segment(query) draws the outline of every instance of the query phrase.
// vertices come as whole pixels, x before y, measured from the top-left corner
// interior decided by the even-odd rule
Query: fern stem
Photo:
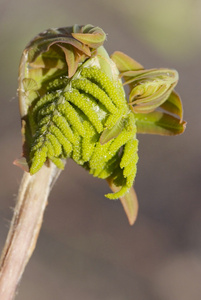
[[[0,300],[10,300],[14,299],[17,287],[26,266],[34,250],[42,223],[44,211],[47,204],[47,201],[51,188],[55,182],[60,172],[52,162],[48,166],[45,164],[38,173],[32,176],[28,173],[24,173],[19,190],[17,202],[14,211],[14,213],[7,239],[2,253],[0,263]]]

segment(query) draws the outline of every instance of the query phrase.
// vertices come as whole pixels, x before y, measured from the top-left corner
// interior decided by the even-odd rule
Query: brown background
[[[36,34],[48,28],[90,23],[102,27],[108,35],[108,40],[105,45],[110,54],[116,50],[124,51],[148,68],[157,67],[175,68],[179,71],[180,79],[177,89],[183,100],[185,119],[188,123],[186,133],[177,137],[165,137],[140,135],[138,171],[135,186],[138,195],[140,206],[139,216],[136,224],[130,228],[119,202],[107,200],[104,196],[109,190],[105,182],[91,177],[82,169],[70,161],[55,186],[51,194],[38,244],[21,282],[17,300],[63,300],[67,299],[106,300],[178,300],[201,300],[201,156],[200,121],[201,101],[200,97],[201,42],[200,37],[201,21],[201,2],[197,0],[140,0],[106,0],[100,1],[84,0],[50,0],[0,0],[0,107],[1,111],[0,124],[0,246],[3,247],[12,214],[12,209],[22,174],[21,170],[11,164],[21,154],[20,122],[17,99],[17,79],[19,60],[24,47]]]

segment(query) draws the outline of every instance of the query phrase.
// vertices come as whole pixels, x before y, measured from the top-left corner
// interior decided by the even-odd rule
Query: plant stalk
[[[0,300],[10,300],[14,299],[19,282],[26,266],[34,250],[42,223],[44,211],[47,204],[49,193],[60,172],[51,162],[49,165],[44,165],[39,172],[32,176],[28,173],[24,173],[19,190],[17,201],[6,242],[0,260]]]

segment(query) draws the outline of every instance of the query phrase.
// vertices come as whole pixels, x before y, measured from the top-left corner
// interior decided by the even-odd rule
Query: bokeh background
[[[26,44],[38,33],[50,27],[61,27],[76,24],[91,24],[102,27],[109,36],[105,45],[110,54],[116,50],[121,50],[134,58],[147,68],[158,67],[176,68],[180,75],[180,80],[176,89],[182,98],[184,107],[184,118],[188,122],[186,131],[183,135],[175,137],[167,137],[139,135],[139,157],[138,170],[135,186],[138,195],[140,207],[138,219],[133,227],[129,226],[119,201],[111,201],[103,197],[110,190],[105,182],[91,177],[81,168],[70,161],[57,182],[51,194],[38,244],[21,282],[16,300],[63,300],[67,299],[106,300],[150,300],[201,299],[201,140],[200,136],[201,126],[201,75],[201,0],[122,0],[0,0],[0,115],[0,246],[3,247],[22,174],[21,170],[11,164],[14,159],[20,157],[21,151],[20,119],[18,110],[17,87],[18,67],[21,54]]]

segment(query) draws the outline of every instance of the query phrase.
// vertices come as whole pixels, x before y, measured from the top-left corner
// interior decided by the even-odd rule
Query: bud
[[[129,103],[130,108],[135,115],[137,129],[137,133],[141,133],[165,135],[175,135],[183,133],[187,124],[183,119],[183,109],[181,100],[178,94],[174,90],[178,80],[178,74],[176,70],[162,69],[157,69],[145,70],[144,67],[133,59],[122,52],[117,51],[112,54],[111,58],[115,63],[124,81],[124,85],[128,84],[130,88],[129,97]]]
[[[59,168],[64,169],[65,159],[70,158],[86,169],[94,176],[108,181],[114,193],[105,195],[111,199],[123,198],[132,187],[136,172],[138,142],[136,138],[136,131],[135,118],[128,105],[119,72],[115,64],[110,58],[103,45],[105,34],[101,29],[90,25],[84,26],[75,26],[67,28],[50,29],[40,34],[34,39],[30,43],[24,51],[21,62],[19,81],[19,98],[22,120],[24,145],[23,150],[23,155],[26,159],[29,171],[32,175],[39,171],[42,166],[50,160]],[[24,160],[18,160],[16,164],[23,162],[22,166],[25,171]]]
[[[130,224],[134,223],[138,209],[137,198],[132,186],[135,178],[138,158],[138,141],[136,137],[137,132],[159,133],[170,132],[177,133],[183,129],[183,123],[177,131],[177,121],[165,117],[161,125],[158,114],[150,115],[157,107],[161,107],[180,116],[182,111],[180,99],[172,92],[178,80],[178,75],[176,71],[165,69],[144,70],[141,65],[121,52],[115,52],[110,58],[103,45],[106,36],[102,29],[88,25],[83,26],[76,25],[69,27],[54,29],[49,29],[35,37],[24,50],[21,61],[19,76],[19,103],[22,122],[23,150],[23,158],[14,162],[32,175],[38,172],[43,165],[51,161],[60,169],[64,168],[66,159],[70,158],[90,172],[93,176],[107,180],[113,192],[104,196],[110,199],[120,198],[129,220]],[[121,77],[130,87],[129,101],[127,101]],[[145,113],[147,117],[145,121],[142,117]]]
[[[126,84],[129,84],[131,91],[129,97],[129,105],[131,105],[131,108],[134,113],[148,113],[154,111],[158,107],[162,105],[168,98],[176,85],[178,81],[178,74],[176,70],[162,69],[152,69],[148,70],[129,72],[131,74],[125,74],[125,76],[131,76],[131,78],[127,79]]]

